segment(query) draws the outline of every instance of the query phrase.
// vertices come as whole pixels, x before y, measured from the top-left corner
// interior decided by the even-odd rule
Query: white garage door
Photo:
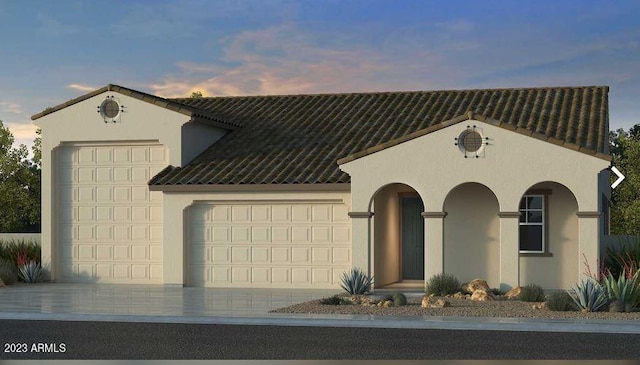
[[[119,283],[162,283],[162,192],[150,192],[147,185],[148,180],[166,166],[166,153],[163,146],[151,144],[129,144],[125,145],[76,145],[63,147],[60,151],[56,175],[58,186],[58,224],[57,259],[62,281],[93,281]]]
[[[189,285],[219,287],[320,288],[338,288],[340,275],[351,267],[351,239],[348,206],[341,203],[307,203],[301,202],[270,204],[249,202],[238,204],[197,204],[190,209],[191,226],[189,250],[190,274]]]

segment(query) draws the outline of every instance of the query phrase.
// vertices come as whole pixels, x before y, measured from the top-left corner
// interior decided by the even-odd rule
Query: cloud
[[[178,62],[179,73],[172,75],[168,75],[160,82],[151,84],[150,88],[158,95],[166,97],[183,97],[198,89],[207,95],[285,94],[348,91],[383,90],[389,88],[389,79],[404,80],[411,79],[405,74],[412,71],[412,66],[402,67],[397,66],[397,60],[363,46],[339,46],[333,44],[321,45],[311,35],[303,33],[293,25],[287,24],[256,31],[245,31],[223,39],[223,49],[222,64],[198,64],[186,62]]]
[[[67,88],[81,91],[87,91],[85,92],[92,91],[93,91],[97,89],[96,87],[80,84],[72,83],[74,84],[71,84],[67,85]]]
[[[16,103],[12,102],[0,102],[0,112],[6,112],[14,114],[22,114],[22,109],[20,105]]]

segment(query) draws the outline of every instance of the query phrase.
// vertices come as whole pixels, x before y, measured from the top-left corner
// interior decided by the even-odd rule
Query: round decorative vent
[[[102,103],[100,107],[100,110],[104,118],[113,118],[117,117],[120,111],[120,106],[117,101],[116,101],[112,99],[107,99],[102,102]]]
[[[483,143],[483,139],[481,135],[477,131],[473,130],[469,130],[464,132],[463,132],[459,139],[460,142],[465,151],[472,153],[476,152],[482,147]]]

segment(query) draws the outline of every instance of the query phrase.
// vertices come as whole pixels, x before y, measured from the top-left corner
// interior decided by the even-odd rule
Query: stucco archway
[[[423,201],[415,189],[408,185],[401,183],[393,183],[384,186],[377,191],[371,199],[370,207],[373,214],[373,271],[375,279],[375,287],[381,287],[401,282],[405,285],[415,284],[421,288],[424,284],[424,221],[421,214],[424,210]]]
[[[520,255],[520,284],[525,285],[533,283],[548,289],[567,289],[579,280],[579,264],[582,259],[579,249],[578,218],[578,205],[576,197],[570,189],[564,185],[557,182],[547,182],[534,183],[523,195],[532,197],[539,196],[544,205],[543,234],[544,240],[542,249],[540,253],[522,252],[522,244]],[[520,225],[526,224],[527,206],[525,200],[521,199],[520,209],[521,213]],[[521,232],[520,240],[524,239]],[[597,265],[595,262],[590,265]]]
[[[462,282],[469,281],[475,278],[482,278],[492,287],[498,286],[500,281],[500,233],[498,213],[499,209],[498,201],[493,191],[484,185],[478,183],[468,182],[457,186],[450,191],[444,202],[444,211],[448,214],[444,220],[444,271],[454,275]]]

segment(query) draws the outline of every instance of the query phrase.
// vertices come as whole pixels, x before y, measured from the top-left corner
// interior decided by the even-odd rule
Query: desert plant
[[[352,268],[351,270],[342,274],[341,279],[341,287],[348,293],[352,295],[359,295],[364,294],[370,291],[372,286],[373,278],[358,268]]]
[[[34,283],[39,282],[42,278],[43,270],[41,264],[34,261],[29,261],[29,262],[19,267],[19,275],[20,279],[27,283]]]
[[[0,259],[0,278],[5,284],[10,285],[16,282],[18,278],[17,269],[15,265],[11,262],[4,260]]]
[[[604,278],[604,287],[609,300],[618,300],[630,308],[637,307],[640,303],[640,271],[636,271],[630,279],[625,274],[619,274],[617,280],[611,272]]]
[[[19,267],[23,264],[29,261],[35,261],[36,263],[40,263],[41,255],[41,248],[39,244],[33,241],[26,240],[0,240],[0,259],[12,262]]]
[[[407,304],[407,297],[402,293],[394,293],[392,297],[393,302],[395,307],[399,306],[403,306]]]
[[[571,297],[565,290],[551,293],[547,298],[545,302],[548,309],[552,311],[575,311],[578,309],[575,304]]]
[[[393,295],[391,294],[386,294],[381,297],[380,301],[384,302],[385,301],[393,301]]]
[[[617,277],[626,271],[628,275],[632,275],[638,270],[640,263],[640,236],[619,237],[619,247],[607,247],[604,261],[607,271]]]
[[[454,275],[450,274],[441,273],[433,276],[429,279],[425,287],[425,291],[427,295],[443,296],[456,293],[456,292],[460,291],[460,283]]]
[[[574,287],[569,290],[568,293],[578,308],[584,312],[595,312],[600,310],[608,304],[608,297],[605,289],[596,281],[590,278],[584,279]]]
[[[320,299],[320,303],[324,305],[341,305],[347,303],[344,299],[337,295],[336,295],[329,297]]]
[[[526,302],[541,302],[545,300],[543,288],[538,285],[534,284],[528,284],[522,288],[520,293],[518,296],[518,300]]]

